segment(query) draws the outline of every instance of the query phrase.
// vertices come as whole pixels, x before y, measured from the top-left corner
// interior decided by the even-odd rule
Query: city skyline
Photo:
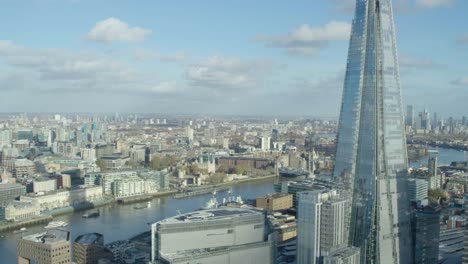
[[[0,90],[4,96],[0,102],[0,112],[128,112],[242,114],[265,115],[338,116],[339,104],[343,88],[345,58],[354,1],[329,1],[317,3],[297,2],[293,5],[285,3],[268,3],[268,12],[263,12],[266,2],[217,3],[205,1],[198,4],[184,3],[185,8],[181,12],[178,3],[158,3],[142,2],[137,6],[125,3],[78,1],[2,1],[3,7],[0,13],[5,20],[0,27],[4,33],[0,43]],[[397,27],[404,103],[414,105],[415,109],[431,106],[430,112],[438,112],[444,117],[465,115],[463,103],[466,99],[467,76],[463,71],[467,51],[466,30],[462,28],[465,2],[444,0],[434,1],[417,0],[413,1],[394,1]],[[435,40],[429,26],[441,36]]]

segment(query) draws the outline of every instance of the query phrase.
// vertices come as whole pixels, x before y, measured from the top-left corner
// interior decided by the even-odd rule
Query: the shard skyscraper
[[[391,0],[357,0],[350,41],[347,66],[339,125],[336,160],[334,176],[346,184],[352,199],[352,210],[350,224],[350,245],[361,248],[361,263],[412,263],[410,216],[406,187],[407,157],[400,85],[399,68]]]

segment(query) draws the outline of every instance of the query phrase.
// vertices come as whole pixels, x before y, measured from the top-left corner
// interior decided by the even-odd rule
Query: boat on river
[[[47,229],[55,229],[57,228],[64,227],[68,226],[68,223],[63,221],[52,221],[46,226],[44,227]]]
[[[93,211],[95,212],[86,213],[81,216],[84,218],[93,218],[98,217],[100,216],[100,212],[98,211]]]

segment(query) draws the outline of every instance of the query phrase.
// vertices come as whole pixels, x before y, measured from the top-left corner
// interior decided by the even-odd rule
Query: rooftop
[[[99,239],[103,237],[103,235],[98,233],[89,233],[87,234],[81,235],[76,238],[75,241],[77,243],[88,245],[95,244]]]
[[[262,197],[258,197],[260,198],[267,199],[274,199],[283,197],[288,196],[290,196],[290,194],[282,193],[275,193],[271,194],[268,194]]]
[[[12,189],[23,188],[23,187],[26,188],[23,185],[19,184],[2,183],[1,185],[0,183],[0,191]]]
[[[251,216],[256,215],[263,215],[262,211],[256,209],[238,208],[223,208],[219,209],[213,209],[196,211],[166,219],[159,223],[177,223],[196,222],[209,221],[222,220],[242,217],[247,215]]]
[[[55,229],[51,229],[46,232],[30,235],[24,237],[21,239],[39,243],[41,243],[50,245],[58,243],[66,242],[70,240],[70,232],[63,230]]]

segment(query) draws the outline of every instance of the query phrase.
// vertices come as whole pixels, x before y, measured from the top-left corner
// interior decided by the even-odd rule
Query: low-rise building
[[[75,240],[73,245],[74,253],[74,260],[76,264],[98,264],[98,260],[103,258],[107,258],[113,254],[106,250],[104,244],[104,235],[97,233],[88,233],[90,234],[85,234],[78,236]]]
[[[280,193],[275,193],[273,194],[269,194],[262,197],[260,197],[256,198],[256,207],[259,208],[269,211],[287,210],[293,206],[293,198],[292,194]]]
[[[187,264],[204,263],[251,264],[272,262],[273,250],[272,243],[266,235],[266,218],[264,212],[256,209],[238,208],[230,208],[225,207],[216,209],[197,211],[169,218],[152,225],[152,262],[158,261],[162,263],[183,263]]]
[[[39,205],[41,211],[46,211],[69,206],[73,206],[81,204],[87,202],[92,202],[100,199],[103,197],[102,188],[99,186],[83,186],[80,188],[69,191],[64,191],[64,190],[46,194],[32,194],[24,195],[20,197],[20,201],[27,202]]]
[[[34,193],[46,192],[50,192],[58,190],[57,189],[57,181],[54,177],[54,179],[50,178],[37,178],[33,180],[32,184],[33,188],[32,188]]]
[[[291,215],[286,215],[279,213],[275,213],[268,216],[270,230],[277,232],[277,243],[282,243],[288,241],[297,237],[297,224],[295,216]]]
[[[3,215],[4,220],[9,221],[19,221],[36,217],[40,215],[40,207],[36,204],[24,202],[17,201],[13,201],[8,204],[9,205],[4,206],[0,206],[0,211],[1,211]],[[1,220],[1,216],[0,215],[0,220]]]

